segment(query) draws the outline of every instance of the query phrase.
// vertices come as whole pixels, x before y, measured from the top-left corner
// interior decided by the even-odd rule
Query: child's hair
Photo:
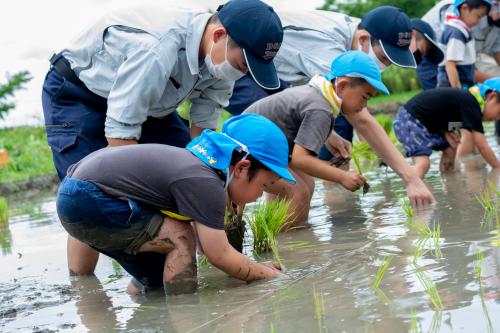
[[[488,11],[488,13],[491,8],[491,5],[487,2],[483,0],[467,0],[462,3],[462,4],[458,6],[458,10],[465,4],[467,4],[469,9],[469,10],[478,9],[476,8],[486,7]]]
[[[247,155],[246,160],[250,161],[251,165],[248,171],[249,179],[250,181],[260,169],[269,170],[271,170],[269,168],[256,159],[256,158],[249,154],[250,155]],[[235,150],[234,150],[232,154],[232,156],[230,164],[234,166],[237,163],[246,155],[246,152],[243,151],[239,152]]]
[[[367,82],[364,78],[358,77],[343,76],[349,80],[349,84],[351,87],[355,87],[363,85],[367,83]],[[334,86],[335,84],[335,78],[331,81]]]
[[[500,103],[500,92],[492,90],[488,90],[485,94],[486,99],[490,93],[496,92],[497,94],[497,103]]]

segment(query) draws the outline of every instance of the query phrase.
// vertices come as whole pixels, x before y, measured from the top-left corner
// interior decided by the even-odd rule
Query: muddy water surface
[[[418,246],[419,233],[404,223],[407,219],[398,201],[403,194],[402,182],[393,173],[381,168],[367,174],[373,189],[365,196],[347,193],[336,187],[318,182],[310,218],[310,228],[284,234],[280,238],[280,252],[290,276],[289,280],[271,281],[246,284],[233,280],[211,266],[200,267],[200,288],[196,295],[167,298],[160,292],[151,293],[147,297],[131,298],[124,291],[129,279],[127,273],[106,257],[101,256],[94,278],[70,279],[67,274],[65,249],[66,235],[55,214],[54,192],[45,193],[25,198],[10,198],[11,215],[9,224],[0,228],[0,332],[333,332],[500,332],[500,230],[494,221],[483,221],[483,210],[474,196],[484,189],[489,179],[500,188],[500,172],[492,172],[477,158],[467,158],[460,172],[440,177],[435,156],[434,165],[426,180],[439,201],[435,207],[416,212],[415,220],[429,225],[431,229],[439,224],[441,231],[439,241],[442,257],[434,255],[435,244],[430,241]],[[442,303],[442,310],[436,310],[415,269],[415,264],[424,276],[435,284]],[[377,290],[371,288],[379,268],[388,256],[394,256]],[[480,284],[477,272],[479,251],[483,254]],[[414,260],[417,247],[430,250]],[[499,156],[500,150],[498,144],[490,137],[490,142]],[[245,250],[251,256],[251,247],[249,243]]]

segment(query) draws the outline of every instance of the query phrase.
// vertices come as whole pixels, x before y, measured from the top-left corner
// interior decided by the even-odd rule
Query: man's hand
[[[365,177],[358,173],[353,171],[344,171],[344,174],[340,180],[340,184],[346,189],[352,192],[356,191],[364,185],[366,181]]]
[[[288,275],[284,274],[285,270],[285,266],[279,263],[270,261],[265,261],[267,262],[261,262],[261,264],[270,268],[277,273],[277,277],[289,278],[288,277]]]
[[[421,179],[419,177],[415,177],[410,181],[406,184],[406,189],[408,197],[412,206],[416,207],[420,206],[434,203],[434,198],[432,194]]]
[[[329,151],[336,157],[342,157],[345,159],[349,158],[351,156],[351,152],[352,146],[350,142],[344,139],[336,133],[332,132],[329,137],[325,143],[326,146]]]

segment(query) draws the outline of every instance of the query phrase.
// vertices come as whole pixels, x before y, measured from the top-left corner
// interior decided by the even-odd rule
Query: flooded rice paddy
[[[133,299],[124,292],[130,278],[118,265],[102,255],[96,271],[96,277],[70,278],[67,273],[65,248],[66,236],[55,213],[54,192],[9,198],[11,211],[9,224],[0,227],[0,332],[355,332],[500,332],[500,227],[492,216],[484,218],[484,210],[475,198],[491,181],[500,189],[500,171],[492,171],[477,157],[467,158],[457,172],[441,177],[437,169],[439,155],[434,155],[433,166],[426,179],[438,201],[436,205],[416,212],[409,224],[399,201],[404,194],[402,183],[394,173],[380,167],[366,174],[372,187],[367,195],[347,193],[335,186],[318,182],[309,221],[310,227],[282,234],[279,238],[280,254],[291,279],[246,284],[230,278],[210,265],[199,267],[200,284],[198,294],[168,298],[160,291]],[[384,262],[387,269],[379,278],[378,288],[372,287]],[[500,147],[492,136],[488,140],[499,156]],[[245,250],[251,256],[251,239],[249,235]],[[431,237],[425,237],[426,230],[431,232]]]

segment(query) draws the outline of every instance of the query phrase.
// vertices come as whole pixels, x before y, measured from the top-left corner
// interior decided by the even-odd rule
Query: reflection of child
[[[455,10],[455,15],[448,15],[441,38],[440,43],[445,52],[445,58],[438,68],[438,87],[452,87],[456,88],[469,87],[474,84],[474,76],[476,56],[475,46],[473,34],[471,28],[477,25],[480,21],[489,11],[491,7],[491,0],[456,0],[454,4]]]
[[[224,231],[224,215],[226,204],[226,188],[229,199],[237,204],[245,204],[256,200],[266,188],[270,187],[280,178],[295,182],[288,170],[288,148],[286,139],[278,127],[264,117],[256,115],[242,115],[228,120],[223,127],[223,134],[207,130],[191,142],[186,149],[157,144],[130,145],[103,149],[93,153],[69,168],[68,175],[61,184],[57,198],[57,210],[62,224],[71,236],[78,240],[79,248],[68,247],[68,265],[71,272],[80,275],[93,273],[99,251],[117,260],[134,278],[129,286],[129,292],[137,292],[142,287],[165,287],[166,292],[172,294],[196,291],[197,279],[195,248],[195,237],[211,263],[231,276],[248,281],[274,277],[280,275],[280,266],[272,263],[256,263],[231,247]],[[159,213],[164,210],[167,217]]]
[[[430,166],[429,157],[434,149],[442,151],[440,166],[440,171],[447,171],[453,169],[457,148],[462,139],[465,145],[469,141],[474,143],[485,160],[494,168],[500,168],[500,162],[497,158],[485,139],[482,121],[490,121],[500,119],[500,78],[486,80],[483,84],[471,87],[468,91],[451,88],[435,89],[424,91],[410,100],[399,110],[394,125],[395,132],[398,139],[403,145],[407,155],[411,157],[418,173],[423,179]],[[464,134],[460,140],[460,133]]]
[[[349,190],[354,191],[363,186],[365,181],[364,177],[356,172],[346,171],[331,166],[328,162],[318,159],[317,155],[330,134],[335,117],[342,113],[348,115],[361,112],[366,106],[368,99],[376,94],[377,89],[388,95],[388,90],[381,81],[380,73],[376,64],[368,55],[359,51],[348,51],[335,59],[332,63],[332,71],[324,76],[315,75],[307,85],[290,88],[261,100],[250,106],[245,112],[261,114],[276,123],[283,131],[287,137],[291,156],[290,170],[297,180],[297,185],[291,186],[281,181],[265,191],[277,195],[282,195],[292,200],[292,206],[295,212],[295,221],[301,222],[307,219],[311,199],[314,187],[313,177],[340,183],[344,187]],[[336,135],[340,147],[345,144],[345,140]]]

